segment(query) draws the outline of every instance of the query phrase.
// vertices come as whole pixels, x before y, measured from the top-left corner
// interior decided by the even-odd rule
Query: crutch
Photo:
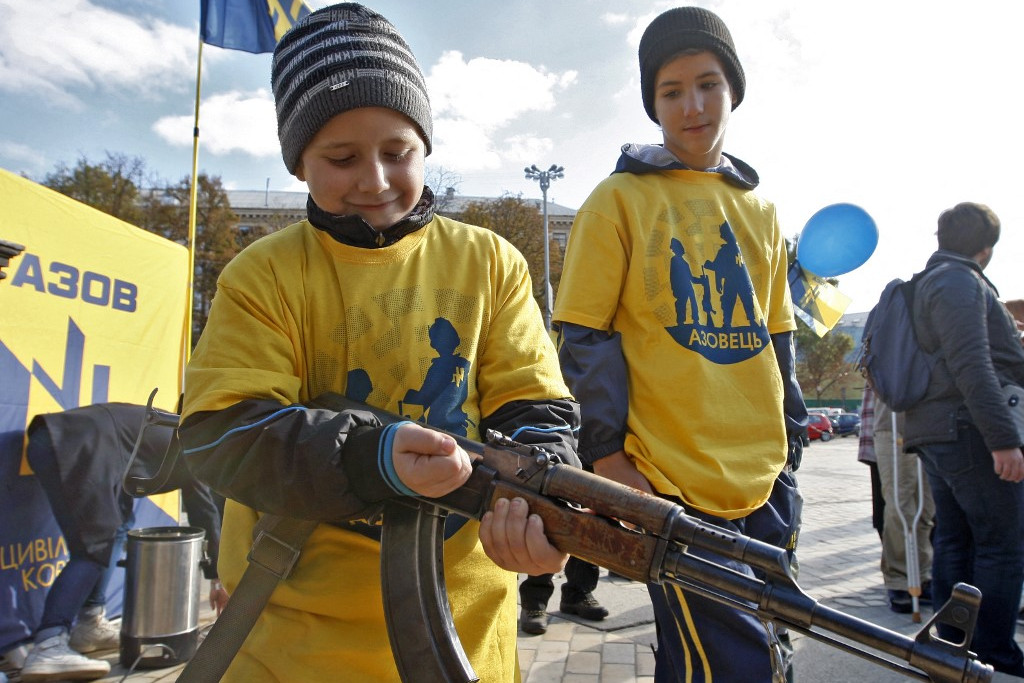
[[[891,417],[893,448],[893,475],[894,503],[903,529],[905,540],[905,560],[908,590],[912,600],[912,622],[921,623],[920,606],[920,598],[922,591],[916,533],[922,515],[924,502],[922,468],[920,460],[916,458],[917,490],[918,488],[917,508],[911,524],[908,524],[900,504],[899,481],[899,465],[902,439],[897,430],[897,414],[892,410]]]

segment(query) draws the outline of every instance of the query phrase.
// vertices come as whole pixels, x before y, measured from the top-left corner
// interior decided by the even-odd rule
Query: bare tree
[[[139,190],[146,178],[146,165],[142,158],[107,152],[105,160],[97,164],[90,163],[83,155],[73,168],[61,162],[54,172],[46,175],[41,184],[99,210],[131,223],[138,224],[140,220]]]
[[[814,392],[816,401],[820,401],[824,392],[855,370],[855,365],[846,361],[846,356],[853,350],[854,340],[849,334],[842,332],[829,332],[821,337],[800,321],[794,334],[794,340],[797,352],[797,375],[799,383],[805,392]]]
[[[534,202],[523,199],[521,194],[514,195],[507,193],[496,199],[468,203],[460,217],[463,221],[490,229],[508,239],[526,258],[533,284],[534,296],[543,311],[544,301],[544,248],[543,219]],[[549,246],[549,271],[552,289],[556,293],[562,269],[562,253],[557,241],[551,240]]]
[[[442,166],[434,167],[428,166],[425,171],[425,184],[433,190],[435,197],[435,211],[442,214],[451,208],[451,204],[462,182],[461,176]]]
[[[62,163],[43,179],[43,184],[76,200],[177,243],[187,246],[191,179],[187,176],[175,185],[149,178],[143,158],[108,152],[105,161],[95,165],[82,156],[73,168]],[[238,218],[232,211],[220,178],[199,174],[197,186],[196,241],[194,252],[193,315],[193,341],[197,341],[205,324],[216,286],[216,280],[223,266],[251,240],[238,230]]]

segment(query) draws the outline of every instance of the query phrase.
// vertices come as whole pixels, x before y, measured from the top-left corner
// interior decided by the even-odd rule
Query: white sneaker
[[[71,648],[81,653],[87,653],[99,650],[110,650],[119,648],[119,635],[120,621],[114,622],[106,619],[102,612],[94,616],[78,619],[71,631],[69,644]]]
[[[67,680],[94,680],[104,676],[110,672],[110,665],[106,661],[93,659],[86,657],[71,649],[68,644],[69,635],[63,632],[37,644],[28,655],[20,674],[21,680],[25,682]]]
[[[13,648],[0,655],[0,670],[22,669],[25,660],[31,649],[31,643],[26,643]]]

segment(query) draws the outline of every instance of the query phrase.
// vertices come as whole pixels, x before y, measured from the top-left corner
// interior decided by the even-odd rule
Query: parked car
[[[860,415],[856,413],[841,413],[836,419],[834,429],[834,433],[839,436],[845,437],[850,435],[859,436],[861,421]]]
[[[837,418],[843,411],[842,409],[833,407],[816,407],[812,408],[808,408],[808,414],[824,414],[830,421],[832,423],[833,431],[835,431],[837,427]]]
[[[820,439],[823,443],[832,439],[834,432],[832,424],[826,415],[819,413],[809,413],[808,428],[808,439],[813,440]]]

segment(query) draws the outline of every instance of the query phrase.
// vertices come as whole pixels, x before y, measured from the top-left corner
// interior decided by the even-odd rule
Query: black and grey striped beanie
[[[361,107],[385,107],[406,115],[418,126],[425,143],[426,154],[431,153],[432,117],[424,76],[409,46],[391,23],[381,15],[357,3],[341,3],[313,12],[295,24],[279,41],[273,55],[272,80],[278,123],[278,130],[284,161],[289,172],[294,173],[304,148],[324,124],[335,115]]]

